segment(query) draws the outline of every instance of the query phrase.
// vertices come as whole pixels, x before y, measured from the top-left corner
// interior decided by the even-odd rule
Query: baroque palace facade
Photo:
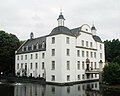
[[[92,27],[88,26],[90,25],[84,24],[78,28],[70,29],[64,26],[64,23],[65,19],[61,12],[58,19],[58,26],[53,29],[50,34],[38,38],[34,38],[34,34],[32,33],[30,34],[30,38],[19,47],[15,54],[16,59],[15,64],[15,73],[17,77],[22,76],[39,78],[43,78],[47,81],[45,82],[58,83],[64,83],[77,82],[91,80],[95,80],[99,79],[99,75],[98,72],[99,67],[103,68],[105,63],[105,59],[104,44],[101,40],[99,36],[96,35],[96,29],[94,25]]]

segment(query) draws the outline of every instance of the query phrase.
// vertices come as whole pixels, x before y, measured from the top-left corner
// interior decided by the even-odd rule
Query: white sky
[[[79,27],[83,24],[87,24],[91,26],[92,26],[93,22],[97,30],[97,35],[101,37],[104,40],[120,39],[120,0],[0,0],[0,30],[3,30],[9,33],[15,34],[20,40],[24,40],[28,39],[31,32],[33,32],[36,38],[37,37],[38,37],[49,34],[52,30],[53,28],[57,26],[57,19],[60,13],[60,8],[62,5],[62,11],[65,18],[65,26],[71,29],[74,28]]]

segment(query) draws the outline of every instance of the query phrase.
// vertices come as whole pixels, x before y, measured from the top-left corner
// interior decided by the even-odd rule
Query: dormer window
[[[42,48],[45,48],[45,42],[42,43]]]
[[[24,51],[24,45],[22,48],[22,51]]]
[[[39,46],[38,43],[37,43],[36,47],[38,50]]]
[[[34,45],[34,50],[36,50],[36,45]]]
[[[32,44],[32,49],[33,51],[33,47],[34,47]]]
[[[26,46],[26,51],[28,51],[28,46]]]
[[[39,50],[41,48],[41,44],[39,44]]]

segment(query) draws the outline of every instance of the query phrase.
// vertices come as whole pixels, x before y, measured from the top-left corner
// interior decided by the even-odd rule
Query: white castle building
[[[50,34],[38,38],[34,38],[34,34],[32,33],[30,34],[30,38],[17,50],[15,55],[16,59],[15,64],[15,72],[16,76],[25,76],[30,77],[41,78],[41,77],[46,79],[46,82],[56,83],[65,84],[63,83],[78,82],[92,80],[98,80],[99,78],[98,69],[103,68],[105,61],[104,43],[101,40],[96,34],[96,29],[93,24],[91,28],[88,24],[84,24],[77,28],[71,29],[68,28],[64,26],[64,21],[65,21],[64,17],[61,12],[58,19],[58,26],[53,29]]]

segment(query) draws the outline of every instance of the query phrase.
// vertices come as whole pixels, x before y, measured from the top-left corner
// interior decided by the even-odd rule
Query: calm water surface
[[[87,83],[74,85],[72,86],[64,86],[60,87],[62,86],[46,85],[42,85],[34,83],[4,83],[0,82],[0,96],[120,96],[120,91],[103,91],[103,89],[99,89],[99,83],[97,82]]]

